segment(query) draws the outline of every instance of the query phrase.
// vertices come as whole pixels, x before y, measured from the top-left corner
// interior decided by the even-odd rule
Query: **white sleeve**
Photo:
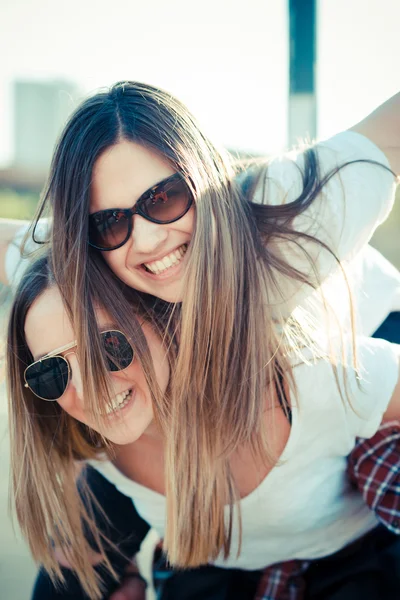
[[[346,273],[353,283],[354,305],[359,327],[357,331],[365,335],[372,335],[385,320],[391,312],[400,312],[400,273],[396,267],[371,246],[367,245],[350,264]]]
[[[350,404],[345,398],[344,403],[346,419],[349,434],[354,437],[369,438],[375,434],[381,422],[390,401],[399,377],[399,347],[387,341],[373,338],[361,337],[357,339],[357,356],[359,368],[358,373],[348,365],[338,369],[342,390],[345,391],[347,382],[348,386]]]
[[[8,247],[5,258],[5,268],[8,281],[13,289],[17,287],[26,269],[31,262],[34,251],[41,247],[35,243],[32,238],[28,239],[22,256],[21,251],[21,247],[24,237],[29,229],[30,225],[23,225],[17,232],[14,238]],[[41,219],[36,228],[36,239],[42,241],[46,240],[50,229],[50,223],[49,219]]]
[[[384,154],[370,140],[355,132],[344,132],[314,146],[318,161],[321,179],[337,167],[354,160],[364,160],[377,161],[378,165],[362,162],[346,165],[325,184],[319,194],[307,209],[294,220],[293,225],[296,231],[307,234],[324,242],[340,261],[347,261],[353,258],[370,239],[378,225],[386,219],[394,203],[396,180],[389,170],[389,164]],[[303,191],[302,173],[304,165],[304,154],[300,152],[272,161],[268,168],[266,182],[255,194],[254,201],[267,204],[284,204],[296,200]],[[292,242],[285,240],[276,242],[277,251],[289,264],[303,273],[315,284],[320,283],[337,269],[337,262],[331,254],[316,243],[301,238]],[[303,297],[311,292],[310,288],[280,276],[280,301],[288,302],[291,310],[301,302]],[[313,273],[312,262],[317,269]],[[262,198],[260,190],[265,190]]]

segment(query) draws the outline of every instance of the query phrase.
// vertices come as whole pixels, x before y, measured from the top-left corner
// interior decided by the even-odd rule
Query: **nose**
[[[140,215],[135,215],[134,218],[132,234],[132,239],[133,249],[140,254],[151,254],[158,250],[164,243],[168,237],[168,230],[167,226],[149,221]]]
[[[68,354],[68,363],[69,361],[71,375],[70,380],[70,384],[74,387],[77,394],[80,399],[83,400],[83,386],[82,382],[81,373],[78,360],[75,353]]]

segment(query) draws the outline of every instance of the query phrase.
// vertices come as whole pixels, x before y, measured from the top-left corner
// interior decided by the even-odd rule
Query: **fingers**
[[[142,580],[134,577],[130,577],[122,581],[121,587],[110,596],[109,600],[146,600],[146,590],[145,585]]]

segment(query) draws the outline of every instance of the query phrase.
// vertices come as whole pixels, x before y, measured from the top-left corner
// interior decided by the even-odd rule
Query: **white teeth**
[[[162,262],[166,268],[169,268],[173,264],[171,259],[167,255],[162,261]]]
[[[106,415],[110,415],[117,411],[122,409],[128,404],[132,394],[132,390],[128,390],[116,395],[110,402],[109,406],[106,409]]]
[[[181,261],[187,250],[187,244],[185,244],[173,252],[159,260],[152,262],[148,263],[144,263],[145,267],[150,271],[155,274],[159,274],[163,272]]]

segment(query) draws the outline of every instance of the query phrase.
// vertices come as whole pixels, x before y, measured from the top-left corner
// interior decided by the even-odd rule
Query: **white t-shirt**
[[[377,522],[374,515],[366,506],[360,494],[350,489],[346,475],[346,457],[353,447],[356,437],[371,437],[377,430],[398,379],[398,360],[394,346],[384,341],[358,338],[358,356],[362,369],[361,387],[357,383],[357,376],[350,366],[339,366],[339,376],[346,369],[352,409],[340,395],[330,364],[321,359],[315,364],[304,363],[294,368],[298,402],[293,407],[293,425],[280,465],[274,468],[256,490],[241,501],[243,532],[242,551],[238,559],[235,550],[238,539],[238,528],[234,526],[231,557],[226,561],[220,558],[214,562],[219,566],[257,569],[278,562],[296,558],[311,559],[331,554],[373,528]],[[393,176],[381,167],[355,163],[346,167],[327,184],[322,195],[296,221],[296,227],[324,240],[342,261],[346,262],[359,278],[356,306],[363,331],[369,335],[380,324],[391,310],[399,310],[400,282],[399,273],[373,250],[361,251],[378,225],[385,219],[393,204],[395,186]],[[139,513],[162,537],[165,529],[165,497],[124,477],[110,462],[95,461],[95,466],[123,493],[132,498]],[[353,159],[370,159],[388,165],[386,158],[369,140],[357,134],[346,132],[318,145],[317,150],[322,175],[333,167]],[[299,171],[286,157],[272,163],[268,171],[267,192],[265,199],[258,200],[278,203],[294,200],[303,189]],[[275,299],[278,310],[287,313],[301,306],[309,311],[317,300],[308,288],[282,279],[280,296]],[[336,263],[328,253],[313,244],[303,244],[316,262],[328,294],[330,285],[335,291]],[[295,246],[282,245],[279,250],[298,268],[309,273],[309,264]],[[344,302],[343,323],[348,317],[348,305]],[[295,159],[301,166],[302,158],[300,153]],[[338,377],[343,390],[343,378]]]
[[[279,562],[294,559],[313,559],[331,554],[363,535],[378,524],[374,513],[368,509],[361,494],[351,488],[346,475],[347,456],[354,446],[356,437],[371,437],[377,430],[398,378],[398,361],[394,346],[382,340],[361,337],[358,341],[358,353],[364,374],[360,388],[357,384],[357,377],[351,368],[346,368],[353,409],[340,398],[330,363],[323,360],[311,365],[303,364],[293,368],[299,401],[292,409],[292,429],[280,465],[275,467],[255,490],[240,502],[243,531],[241,555],[237,558],[238,528],[234,523],[231,556],[225,561],[222,556],[213,563],[219,566],[229,568],[257,569]],[[119,472],[111,462],[92,461],[93,465],[125,495],[132,498],[140,515],[163,537],[165,530],[166,503],[164,496],[132,481]],[[343,376],[344,369],[339,367],[339,373]],[[340,376],[343,393],[344,384]]]
[[[396,185],[393,175],[387,170],[389,164],[385,156],[371,141],[357,133],[344,132],[315,146],[321,179],[335,168],[352,160],[365,159],[379,162],[381,166],[358,162],[344,167],[323,187],[322,191],[307,209],[294,220],[293,227],[296,231],[308,234],[324,242],[347,269],[371,238],[375,230],[387,217],[393,205]],[[304,165],[304,154],[293,152],[275,160],[269,165],[264,186],[260,185],[253,199],[259,203],[278,205],[288,203],[297,199],[303,188],[302,172]],[[280,254],[289,264],[308,276],[318,286],[322,281],[332,287],[331,276],[336,276],[333,287],[337,285],[340,275],[337,262],[330,252],[313,242],[301,238],[293,242],[274,242]],[[316,293],[312,294],[312,289],[304,284],[277,274],[279,289],[271,289],[270,294],[271,303],[277,311],[285,316],[298,306],[309,309],[313,313]],[[318,274],[318,279],[314,276],[310,261],[306,254],[312,259]],[[336,301],[334,309],[340,308]],[[347,297],[340,294],[342,301]]]

